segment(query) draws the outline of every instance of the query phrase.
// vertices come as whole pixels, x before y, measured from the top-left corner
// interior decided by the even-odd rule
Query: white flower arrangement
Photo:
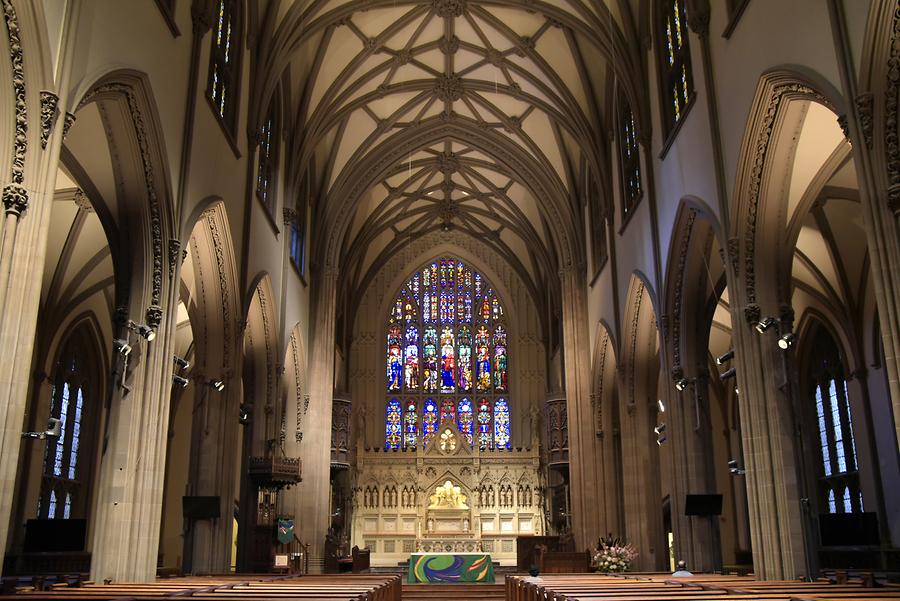
[[[599,572],[623,572],[627,570],[638,554],[634,547],[630,544],[621,542],[617,539],[613,540],[610,536],[605,540],[601,539],[599,543],[599,547],[594,553],[592,559],[594,564]]]

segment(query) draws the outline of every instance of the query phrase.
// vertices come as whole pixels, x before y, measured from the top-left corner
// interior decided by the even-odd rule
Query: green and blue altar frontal
[[[495,578],[490,554],[484,553],[413,553],[409,558],[408,583],[495,583]]]

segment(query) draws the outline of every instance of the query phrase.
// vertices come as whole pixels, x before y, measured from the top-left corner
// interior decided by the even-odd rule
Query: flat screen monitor
[[[872,512],[858,512],[854,513],[846,513],[824,514],[819,515],[819,524],[821,544],[826,547],[837,546],[876,546],[880,544],[880,538],[878,530],[877,514]]]
[[[23,551],[27,553],[50,552],[81,552],[85,550],[86,528],[86,519],[29,519],[26,523]]]
[[[723,498],[721,494],[687,494],[685,498],[685,516],[705,516],[720,515],[722,510],[722,500]]]

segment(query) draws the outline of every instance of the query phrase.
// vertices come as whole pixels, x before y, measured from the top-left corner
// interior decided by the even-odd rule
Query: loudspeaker
[[[182,496],[183,514],[185,518],[198,520],[203,519],[214,519],[220,517],[220,496]]]
[[[26,523],[23,549],[25,553],[48,552],[79,552],[85,550],[86,527],[86,519],[29,519]]]
[[[880,539],[878,528],[877,514],[873,512],[825,514],[818,515],[821,545],[826,547],[835,546],[876,546],[880,544]]]
[[[685,516],[705,516],[720,515],[722,511],[722,500],[723,498],[721,494],[687,494],[685,497]]]

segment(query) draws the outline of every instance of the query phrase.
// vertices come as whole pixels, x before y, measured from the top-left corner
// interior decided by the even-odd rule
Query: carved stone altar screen
[[[369,450],[358,454],[353,516],[352,543],[372,550],[372,564],[378,566],[396,566],[414,552],[486,552],[503,565],[515,565],[515,540],[518,535],[543,534],[544,530],[538,453],[536,449],[514,450],[473,448],[458,430],[454,421],[441,422],[435,436],[423,448],[404,450]]]

